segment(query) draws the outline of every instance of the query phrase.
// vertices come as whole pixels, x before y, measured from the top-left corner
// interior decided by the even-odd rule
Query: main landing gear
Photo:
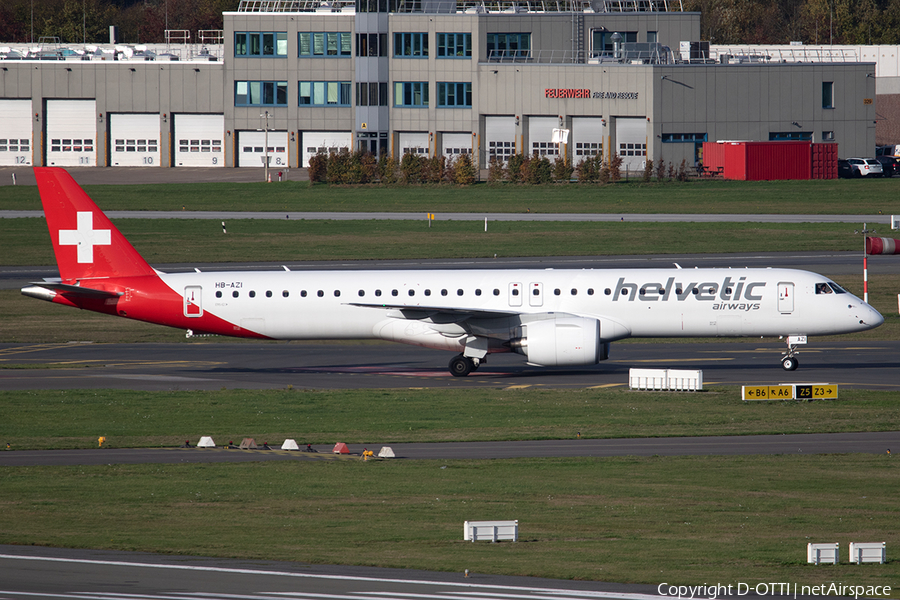
[[[461,354],[460,354],[451,359],[449,366],[449,372],[455,377],[464,377],[468,375],[473,371],[477,370],[479,366],[485,362],[485,359],[480,359],[472,357],[467,357]]]
[[[796,357],[797,349],[797,345],[805,345],[807,342],[807,336],[787,336],[787,349],[782,358],[782,368],[786,371],[793,371],[797,369],[799,365],[799,361]]]

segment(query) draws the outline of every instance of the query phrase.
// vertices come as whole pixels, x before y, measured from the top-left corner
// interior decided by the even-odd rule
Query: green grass
[[[885,565],[816,567],[805,564],[807,542],[839,542],[845,564],[849,541],[887,541],[888,555],[900,544],[896,490],[900,462],[886,455],[801,455],[791,456],[516,459],[489,461],[391,461],[329,460],[228,464],[0,468],[4,493],[0,513],[0,543],[29,544],[200,555],[407,568],[653,584],[751,583],[776,581],[812,585],[835,581],[856,585],[888,585],[896,588],[900,564],[895,558]],[[519,543],[470,543],[461,539],[464,520],[519,519]]]
[[[331,186],[295,182],[271,183],[219,183],[85,186],[85,190],[105,210],[169,210],[284,211],[496,212],[635,213],[684,213],[867,214],[900,214],[900,179],[745,182],[708,180],[679,183],[643,183],[632,181],[603,186],[568,184],[533,186],[506,184],[495,185],[481,184],[463,188],[452,186]],[[19,210],[40,210],[37,188],[32,186],[2,187],[0,209]]]
[[[303,443],[332,444],[337,441],[366,444],[410,442],[467,441],[574,438],[577,431],[587,438],[739,435],[900,430],[900,413],[897,409],[898,393],[846,389],[838,401],[806,403],[802,402],[744,403],[739,389],[717,386],[706,392],[694,394],[638,392],[626,390],[473,390],[409,389],[387,390],[261,390],[153,392],[110,390],[34,391],[0,391],[0,442],[10,443],[15,449],[93,447],[101,434],[114,447],[179,446],[186,438],[197,442],[202,434],[220,441],[248,437],[280,444],[289,437]]]
[[[227,222],[227,234],[223,234],[219,220],[121,219],[115,224],[150,264],[252,261],[461,258],[539,256],[596,256],[626,254],[721,253],[726,239],[728,252],[770,251],[862,251],[862,239],[851,224],[669,223],[591,222],[493,222],[485,234],[483,221],[438,222],[430,229],[425,222],[406,221],[236,220]],[[0,219],[0,238],[5,242],[0,265],[40,265],[55,264],[47,229],[42,219]]]

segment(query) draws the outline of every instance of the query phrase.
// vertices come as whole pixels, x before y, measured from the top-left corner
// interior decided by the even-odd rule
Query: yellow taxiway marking
[[[522,384],[520,385],[513,385],[502,388],[505,390],[510,390],[527,389],[531,387],[533,387],[529,384]]]
[[[68,344],[43,344],[39,345],[35,345],[23,347],[8,348],[0,350],[0,355],[7,356],[14,356],[20,354],[32,353],[46,350],[63,348],[68,346]]]
[[[585,389],[599,389],[617,387],[622,387],[626,385],[627,384],[619,383],[614,383],[610,384],[604,384],[595,386],[591,386]]]

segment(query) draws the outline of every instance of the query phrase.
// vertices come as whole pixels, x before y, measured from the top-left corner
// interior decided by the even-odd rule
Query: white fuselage
[[[845,333],[873,328],[884,321],[879,313],[850,293],[816,293],[816,284],[828,282],[825,277],[806,271],[782,269],[674,269],[548,270],[424,270],[190,273],[161,275],[164,282],[180,295],[190,288],[203,311],[242,328],[273,339],[384,339],[446,349],[460,349],[460,339],[473,334],[504,341],[515,337],[514,328],[532,319],[562,314],[599,320],[602,340],[609,341],[630,337],[752,336],[817,335]]]

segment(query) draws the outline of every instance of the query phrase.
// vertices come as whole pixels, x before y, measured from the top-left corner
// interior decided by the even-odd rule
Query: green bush
[[[506,169],[504,165],[504,161],[498,156],[495,155],[490,158],[488,172],[488,183],[496,183],[504,181],[506,178]]]
[[[553,164],[553,180],[560,182],[567,182],[570,180],[574,170],[567,157],[557,156]]]
[[[327,171],[328,157],[325,153],[320,151],[320,152],[310,158],[308,166],[308,175],[311,182],[316,183],[326,183]]]
[[[418,155],[408,152],[401,158],[400,166],[401,182],[407,184],[420,183],[422,180],[422,173],[423,169],[422,160]]]
[[[452,164],[453,178],[453,182],[459,185],[472,185],[476,180],[476,170],[469,154],[460,154]]]

